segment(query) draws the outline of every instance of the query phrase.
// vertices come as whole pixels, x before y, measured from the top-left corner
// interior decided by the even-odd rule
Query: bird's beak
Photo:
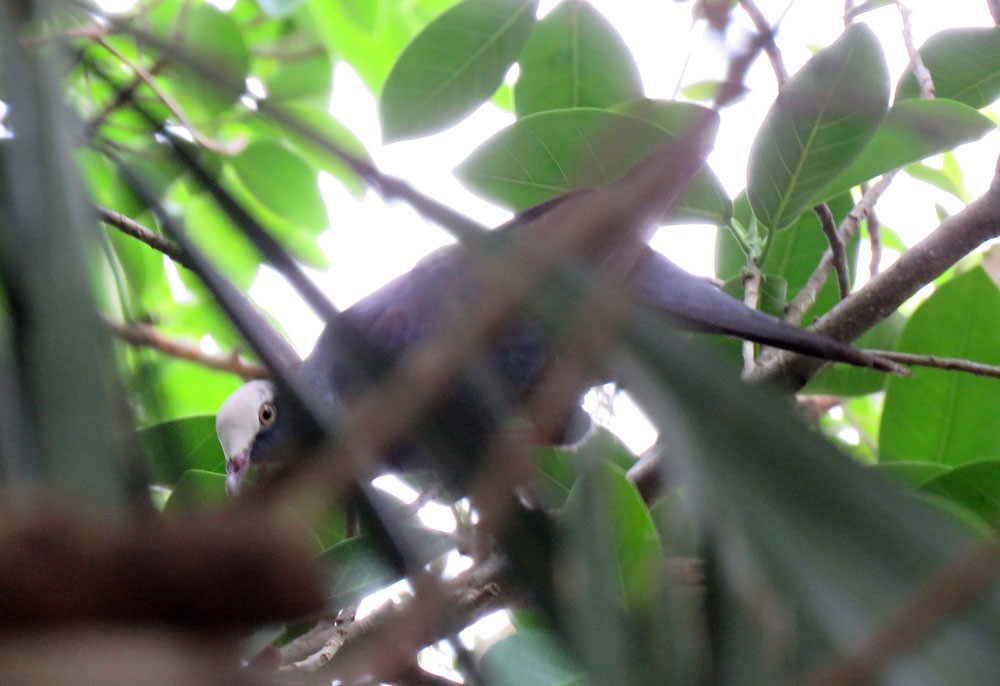
[[[249,461],[248,451],[241,451],[226,461],[226,471],[227,475],[225,485],[227,495],[234,497],[238,495],[243,481],[249,471],[250,466]]]

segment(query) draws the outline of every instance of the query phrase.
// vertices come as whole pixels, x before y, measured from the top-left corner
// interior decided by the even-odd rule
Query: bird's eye
[[[277,413],[276,408],[274,404],[270,402],[265,402],[260,406],[258,416],[260,424],[264,427],[268,427],[275,423]]]

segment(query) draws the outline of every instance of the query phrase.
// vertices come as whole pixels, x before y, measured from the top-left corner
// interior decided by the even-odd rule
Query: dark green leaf
[[[920,99],[902,101],[891,108],[868,145],[859,157],[824,188],[813,201],[825,200],[886,172],[954,148],[961,144],[978,139],[997,127],[991,120],[965,105],[953,101]]]
[[[238,155],[231,162],[237,176],[250,193],[268,209],[277,215],[308,229],[318,231],[326,226],[326,210],[318,187],[316,174],[298,155],[276,142],[262,140],[250,144]]]
[[[492,137],[473,152],[456,170],[458,177],[473,190],[494,201],[517,210],[522,210],[572,190],[611,182],[674,138],[664,128],[620,113],[589,108],[538,113],[524,118]],[[719,183],[708,169],[703,169],[692,181],[672,219],[677,222],[694,220],[725,221],[731,211],[730,203]]]
[[[623,381],[657,425],[671,472],[688,474],[689,501],[716,546],[719,578],[750,607],[757,608],[742,631],[721,633],[712,654],[726,655],[725,674],[765,674],[765,679],[750,683],[777,683],[828,665],[857,647],[858,637],[882,630],[898,614],[901,600],[916,597],[947,568],[966,557],[974,539],[898,486],[838,453],[824,438],[792,421],[787,401],[759,386],[747,387],[696,348],[684,344],[653,320],[636,316],[629,320],[626,336],[629,353],[620,357]],[[974,605],[948,617],[926,640],[911,646],[904,658],[890,661],[878,677],[883,683],[936,683],[989,682],[1000,678],[1000,666],[993,657],[998,647],[996,600],[1000,586],[994,581]],[[748,638],[764,631],[765,645],[773,647],[772,612],[760,613],[760,601],[772,610],[782,608],[782,630],[794,631],[795,641],[776,663],[774,652],[742,651]]]
[[[918,487],[930,480],[947,472],[952,468],[939,463],[895,461],[874,464],[870,468],[885,474],[901,483],[914,487]]]
[[[380,100],[380,113],[384,138],[388,142],[434,133],[459,120],[488,98],[499,86],[505,74],[525,45],[534,24],[536,0],[464,0],[429,24],[406,48],[396,61],[384,85]]]
[[[482,656],[480,666],[488,683],[494,686],[576,686],[584,683],[580,668],[571,660],[562,647],[550,634],[536,629],[521,630],[499,641],[487,650]]]
[[[226,476],[215,472],[209,472],[198,470],[189,470],[184,473],[174,486],[163,510],[165,514],[174,514],[188,512],[218,505],[226,500],[225,482]]]
[[[642,95],[642,86],[637,67],[628,47],[612,25],[586,1],[569,1],[561,4],[536,25],[518,60],[521,72],[514,88],[515,111],[518,117],[542,111],[580,107],[606,107],[614,103]]]
[[[891,377],[887,383],[880,435],[880,451],[883,460],[923,461],[954,465],[1000,456],[1000,422],[996,421],[997,382],[993,379],[929,368],[915,368],[913,378]],[[987,364],[1000,365],[1000,330],[995,324],[1000,318],[1000,291],[981,268],[976,268],[943,284],[911,316],[899,339],[897,349],[914,353],[968,359]]]
[[[960,28],[941,31],[930,37],[919,50],[924,64],[930,72],[934,83],[936,96],[958,101],[976,109],[984,107],[995,101],[1000,94],[1000,28]],[[913,74],[908,72],[898,87],[897,100],[919,97],[919,87]]]
[[[763,124],[752,147],[748,171],[748,196],[755,215],[766,227],[777,230],[791,225],[815,200],[816,194],[856,158],[874,134],[885,113],[889,87],[887,70],[879,43],[869,28],[862,24],[854,24],[832,45],[818,53],[784,85]]]
[[[162,423],[142,429],[137,432],[137,441],[145,458],[151,481],[158,484],[170,485],[178,481],[184,472],[191,469],[225,475],[225,458],[216,435],[214,414],[188,417]]]
[[[964,464],[953,468],[944,473],[926,480],[922,485],[922,489],[926,492],[944,497],[970,510],[988,522],[1000,521],[1000,459],[988,459]]]

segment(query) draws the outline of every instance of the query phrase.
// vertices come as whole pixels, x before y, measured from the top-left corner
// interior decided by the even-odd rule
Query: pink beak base
[[[249,471],[250,466],[247,451],[242,451],[226,462],[226,477],[225,486],[227,494],[231,497],[235,497],[239,494],[242,483]]]

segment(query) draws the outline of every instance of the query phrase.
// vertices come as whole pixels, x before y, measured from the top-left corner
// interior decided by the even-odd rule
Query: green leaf
[[[357,27],[369,32],[373,31],[377,24],[379,9],[379,0],[339,0],[339,4],[341,5],[348,16],[353,20]]]
[[[873,464],[870,468],[887,475],[898,482],[914,487],[918,487],[936,477],[946,473],[953,468],[938,463],[922,462],[895,461]]]
[[[204,194],[186,198],[186,225],[192,239],[208,254],[213,256],[216,266],[222,269],[238,288],[245,291],[249,288],[258,271],[261,259],[259,255],[232,225],[227,215],[217,205],[213,199]],[[179,271],[182,281],[192,284],[201,282],[194,274],[183,269]]]
[[[625,470],[632,466],[638,460],[615,435],[603,428],[597,428],[585,441],[582,445],[572,448],[560,447],[537,447],[534,452],[538,486],[547,497],[547,502],[550,507],[563,507],[567,498],[577,481],[579,473],[580,452],[589,451]]]
[[[217,505],[226,501],[225,480],[225,474],[192,469],[185,472],[173,487],[172,492],[164,507],[163,512],[167,515],[187,512]]]
[[[329,53],[323,51],[318,54],[298,59],[282,61],[265,65],[270,67],[259,74],[264,85],[269,99],[282,101],[309,98],[315,99],[322,107],[327,107],[332,86],[333,66]]]
[[[277,215],[306,228],[316,231],[322,230],[327,224],[326,209],[319,191],[316,174],[300,156],[274,141],[262,140],[251,143],[238,155],[231,160],[232,167],[247,190],[269,210]]]
[[[225,458],[215,432],[215,415],[199,415],[165,422],[139,430],[136,436],[136,440],[145,458],[152,482],[165,485],[174,484],[189,469],[225,475]]]
[[[971,203],[971,198],[965,183],[962,172],[953,154],[944,153],[942,169],[932,168],[922,163],[911,164],[904,168],[905,172],[913,178],[932,185],[952,195],[964,203]]]
[[[785,84],[764,121],[751,150],[748,171],[748,196],[755,215],[768,228],[781,229],[791,225],[814,201],[816,194],[854,160],[872,137],[885,113],[889,87],[887,70],[879,43],[869,28],[862,24],[854,24],[832,45],[818,53]]]
[[[844,364],[831,364],[811,380],[801,392],[809,394],[847,396],[864,395],[881,391],[885,384],[887,374]],[[857,348],[880,350],[895,350],[897,340],[906,322],[906,317],[896,312],[866,332],[852,343]]]
[[[996,421],[997,380],[930,368],[915,368],[913,378],[891,377],[887,384],[880,434],[880,452],[883,460],[917,461],[956,465],[1000,456],[1000,422]],[[1000,330],[995,324],[1000,318],[1000,291],[981,268],[975,268],[943,284],[911,316],[899,339],[897,350],[915,353],[968,359],[987,364],[1000,365]]]
[[[765,276],[776,276],[786,280],[788,297],[794,297],[806,283],[828,247],[828,243],[821,229],[819,221],[812,211],[802,215],[794,227],[772,234],[770,247],[760,267]],[[737,279],[746,266],[746,257],[735,240],[726,228],[720,228],[717,233],[716,250],[716,276],[726,282]],[[840,299],[835,278],[830,278],[820,291],[813,306],[803,318],[803,322],[810,323],[834,306]],[[835,218],[839,223],[854,206],[850,195],[844,194],[831,200],[828,204]],[[746,195],[740,195],[734,204],[734,217],[743,226],[748,225],[751,215]],[[847,246],[848,265],[853,276],[856,267],[859,238],[855,237]],[[742,300],[742,283],[730,293]]]
[[[661,127],[625,114],[590,108],[577,108],[529,115],[496,134],[474,151],[455,171],[459,179],[476,192],[495,202],[520,211],[572,190],[610,183],[675,138]],[[721,186],[709,169],[703,169],[692,181],[671,221],[725,221],[731,211],[731,205]]]
[[[924,63],[931,74],[937,98],[945,98],[957,101],[976,109],[980,109],[994,102],[1000,94],[1000,28],[959,28],[941,31],[930,37],[919,50]],[[908,72],[901,81],[897,90],[896,100],[919,97],[919,87],[912,72]]]
[[[179,66],[167,71],[176,78],[161,80],[161,86],[166,86],[185,112],[197,122],[205,122],[235,104],[244,91],[250,59],[241,31],[232,18],[207,4],[182,7],[164,4],[150,12],[157,35],[172,42],[211,73],[219,74],[222,79],[208,79],[200,68]]]
[[[578,569],[577,573],[632,606],[640,606],[649,601],[659,581],[657,570],[662,561],[659,537],[649,512],[634,484],[628,481],[622,468],[603,458],[598,458],[581,476],[567,498],[564,516],[570,539],[574,541],[570,564],[585,564],[589,572]],[[606,578],[601,578],[601,570],[611,574]]]
[[[240,379],[230,374],[207,369],[185,361],[163,358],[156,358],[145,363],[136,370],[133,382],[137,387],[138,393],[156,391],[156,397],[148,401],[155,404],[148,409],[149,416],[159,422],[197,415],[214,414],[229,395],[242,383]]]
[[[954,148],[961,144],[978,139],[997,127],[992,121],[968,106],[953,101],[920,99],[902,101],[891,108],[868,145],[859,157],[824,188],[812,202],[817,203],[889,171]]]
[[[562,3],[537,24],[519,58],[520,74],[514,88],[514,103],[517,116],[522,117],[536,112],[577,107],[606,107],[615,103],[642,95],[642,86],[637,67],[628,47],[612,25],[586,1],[571,1]]]
[[[691,100],[705,102],[710,102],[714,100],[725,83],[717,80],[702,80],[684,86],[681,90],[681,94],[685,97]]]
[[[357,137],[326,110],[298,103],[291,104],[285,103],[282,108],[332,145],[347,151],[362,160],[370,163],[371,159],[367,150]],[[327,172],[342,182],[355,197],[362,197],[368,186],[340,158],[328,152],[315,142],[286,128],[285,133],[292,144],[301,156],[319,169]]]
[[[661,448],[670,456],[668,472],[686,474],[690,506],[696,511],[717,556],[720,585],[752,609],[747,623],[733,632],[728,611],[718,618],[723,630],[712,647],[713,667],[721,674],[766,674],[748,683],[777,683],[824,668],[857,648],[859,636],[872,636],[898,616],[900,603],[921,597],[929,582],[966,557],[975,539],[897,485],[837,452],[825,439],[792,419],[786,399],[761,386],[747,387],[698,348],[685,344],[654,320],[635,315],[628,320],[619,368],[623,382],[660,430]],[[1000,584],[992,579],[987,589],[899,658],[891,661],[878,673],[880,683],[986,683],[1000,679],[1000,666],[994,658],[998,648],[996,597]],[[774,648],[776,637],[769,634],[773,613],[760,614],[760,602],[765,599],[769,609],[782,608],[781,629],[794,632],[794,643],[781,644],[787,653],[747,651],[747,641],[763,634],[765,647]]]
[[[940,475],[930,478],[923,483],[922,488],[925,492],[944,497],[970,510],[988,522],[996,522],[1000,517],[1000,459],[988,459],[969,463],[955,467]]]
[[[384,138],[388,142],[435,133],[458,121],[487,99],[500,85],[507,71],[527,42],[535,19],[536,0],[464,0],[429,24],[406,48],[394,64],[381,93],[380,112]]]
[[[581,686],[584,682],[580,667],[573,662],[562,647],[549,633],[535,629],[521,630],[497,642],[486,651],[481,658],[480,667],[488,683],[494,686]]]

